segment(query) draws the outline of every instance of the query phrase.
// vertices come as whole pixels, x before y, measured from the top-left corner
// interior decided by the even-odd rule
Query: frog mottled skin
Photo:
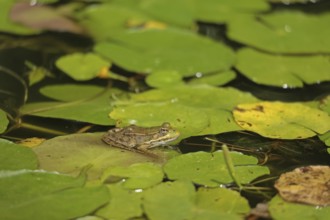
[[[146,127],[140,127],[135,125],[131,125],[123,128],[116,128],[110,129],[107,133],[103,135],[102,140],[106,143],[112,146],[121,148],[133,151],[148,152],[150,147],[151,148],[162,145],[166,145],[167,143],[172,141],[178,138],[180,134],[179,132],[171,127],[170,123],[165,122],[160,126],[144,128]]]

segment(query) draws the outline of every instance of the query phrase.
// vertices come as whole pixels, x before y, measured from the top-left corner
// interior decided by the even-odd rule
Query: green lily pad
[[[226,71],[222,72],[219,72],[200,76],[189,81],[189,84],[206,84],[216,86],[220,86],[225,84],[229,82],[235,78],[236,77],[236,73],[233,71]]]
[[[125,180],[124,184],[123,182],[123,187],[129,189],[144,189],[162,182],[164,174],[163,173],[162,169],[159,165],[152,163],[137,163],[133,164],[128,167],[119,167],[121,166],[113,167],[109,168],[104,174],[102,178],[104,179],[105,175],[108,178],[115,177],[119,177]]]
[[[173,25],[177,25],[177,26],[190,28],[194,26],[194,14],[193,16],[194,1],[188,0],[179,0],[181,1],[173,0],[143,0],[139,5],[138,3],[138,8],[146,14],[156,19]]]
[[[116,106],[110,114],[110,117],[118,121],[118,125],[122,126],[130,124],[137,124],[141,126],[156,126],[166,122],[170,122],[172,126],[179,130],[181,134],[180,139],[191,136],[196,135],[215,134],[228,131],[240,130],[240,128],[234,121],[230,112],[232,108],[239,103],[255,102],[258,100],[248,93],[243,93],[237,90],[230,88],[219,88],[206,85],[194,85],[189,86],[182,86],[167,88],[150,90],[139,94],[131,94],[131,100],[116,100]]]
[[[233,112],[235,120],[241,127],[247,130],[255,132],[263,136],[272,138],[293,139],[297,139],[306,138],[325,133],[330,130],[330,118],[327,113],[317,109],[315,109],[299,103],[264,102],[252,104],[239,104]]]
[[[144,194],[144,199],[143,206],[148,219],[153,220],[174,219],[192,219],[192,214],[191,210],[193,206],[195,194],[195,190],[193,185],[188,182],[180,182],[165,182],[145,191]]]
[[[124,166],[128,166],[135,163],[147,162],[162,163],[164,158],[159,159],[125,150],[113,147],[110,146],[102,142],[101,138],[102,134],[98,133],[93,134],[91,133],[86,133],[82,134],[76,134],[57,137],[46,141],[32,150],[37,154],[39,161],[39,168],[49,171],[55,171],[76,176],[85,167],[92,166],[87,172],[89,180],[95,180],[100,178],[104,171],[110,167]],[[157,153],[156,148],[153,152]]]
[[[196,205],[201,212],[197,215],[197,219],[214,219],[214,217],[218,217],[217,219],[241,219],[242,213],[248,213],[250,209],[248,202],[245,198],[240,196],[238,192],[224,188],[206,188],[200,187],[197,192],[197,203]]]
[[[230,21],[227,36],[231,39],[250,46],[266,51],[277,53],[289,53],[293,54],[302,53],[329,53],[330,49],[330,43],[327,38],[330,34],[330,29],[327,28],[330,21],[330,13],[312,14],[308,14],[297,11],[281,11],[264,15],[258,15],[257,17],[249,16],[238,16],[237,18]],[[321,35],[320,30],[324,30]]]
[[[111,41],[106,41],[96,44],[93,50],[112,61],[116,64],[128,70],[146,74],[158,71],[176,71],[184,76],[189,76],[193,75],[197,72],[207,73],[215,71],[228,70],[234,62],[234,54],[231,49],[219,43],[213,41],[209,39],[190,32],[177,29],[169,29],[159,30],[154,29],[119,32],[115,32],[111,37]],[[173,48],[175,48],[175,52],[173,54]]]
[[[224,159],[223,153],[219,151],[214,153],[199,152],[186,154],[170,159],[164,166],[164,170],[168,178],[174,180],[190,180],[197,184],[213,187],[233,182]],[[257,159],[253,157],[244,155],[236,152],[231,152],[230,155],[234,164],[235,174],[241,183],[248,183],[259,176],[270,173],[266,167],[257,166]]]
[[[113,107],[110,102],[112,97],[123,92],[115,89],[106,89],[94,86],[62,85],[58,86],[51,86],[41,89],[42,93],[48,96],[48,97],[56,99],[61,101],[52,101],[31,103],[24,105],[21,109],[21,115],[31,115],[43,117],[56,118],[85,122],[102,125],[114,125],[115,121],[108,117],[108,113],[112,110]]]
[[[238,61],[235,67],[243,74],[249,78],[254,82],[267,85],[283,87],[283,88],[298,87],[302,87],[306,84],[315,84],[324,81],[330,81],[330,76],[329,72],[330,66],[330,57],[321,55],[309,56],[293,56],[273,55],[264,53],[251,49],[243,49],[238,52]],[[250,65],[256,61],[258,61],[258,65]]]
[[[106,40],[113,35],[114,32],[120,31],[124,31],[129,23],[133,21],[138,23],[142,23],[151,20],[150,17],[140,11],[136,10],[136,8],[126,7],[122,2],[124,1],[116,2],[112,1],[111,4],[105,3],[96,5],[94,4],[80,11],[75,15],[80,24],[82,24],[93,37],[96,41]],[[129,1],[133,3],[135,1]],[[112,30],[110,31],[104,31],[106,30]]]
[[[271,216],[275,219],[297,219],[316,220],[314,219],[322,220],[326,220],[329,218],[330,212],[330,207],[320,207],[316,208],[315,206],[306,205],[302,204],[291,203],[284,201],[281,197],[277,195],[269,202],[269,210],[271,214]]]
[[[4,112],[1,108],[0,110],[0,134],[6,131],[7,127],[9,123],[9,120],[8,120],[6,112]]]
[[[109,68],[111,64],[98,55],[93,53],[85,53],[87,54],[79,53],[75,53],[71,54],[65,55],[56,60],[56,65],[57,67],[74,79],[78,81],[90,80],[96,77],[100,74],[101,70],[105,68],[107,69]]]
[[[206,0],[202,1],[196,0],[194,2],[195,9],[194,12],[196,19],[201,21],[215,23],[224,23],[231,19],[241,15],[242,14],[251,14],[257,12],[265,11],[270,9],[269,4],[264,0],[249,0],[251,1],[239,0],[234,1],[226,0]]]
[[[109,203],[97,211],[96,215],[109,219],[124,220],[142,216],[143,212],[141,205],[142,201],[143,192],[137,192],[128,190],[124,188],[119,184],[111,184],[107,186],[109,190],[111,197]]]
[[[82,187],[84,183],[84,178],[74,178],[66,175],[62,175],[55,173],[50,173],[43,171],[20,170],[18,171],[0,171],[0,194],[2,195],[0,199],[0,219],[7,219],[17,220],[26,219],[46,219],[55,220],[76,218],[88,214],[108,201],[108,192],[105,186],[93,187]]]
[[[208,189],[200,188],[196,194],[194,187],[191,183],[182,181],[176,181],[172,182],[165,182],[145,191],[144,194],[143,205],[147,216],[149,220],[186,219],[200,220],[205,219],[211,220],[224,219],[241,219],[243,214],[249,209],[248,203],[244,198],[240,197],[239,193],[226,189],[217,188],[215,189]]]
[[[182,75],[175,71],[159,71],[152,74],[151,74],[146,77],[146,83],[150,86],[157,88],[164,88],[174,86],[176,86],[184,83],[182,79]]]
[[[36,156],[34,152],[30,149],[29,148],[18,145],[4,139],[0,139],[0,170],[9,170],[30,169],[36,169],[38,165],[37,157]]]

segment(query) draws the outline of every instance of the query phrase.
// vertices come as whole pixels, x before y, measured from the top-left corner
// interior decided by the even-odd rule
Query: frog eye
[[[168,133],[168,128],[167,127],[163,127],[160,129],[160,133],[163,134],[164,134]]]

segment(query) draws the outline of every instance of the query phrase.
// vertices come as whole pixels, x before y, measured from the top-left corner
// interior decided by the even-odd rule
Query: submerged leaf
[[[308,106],[298,103],[267,102],[259,102],[261,103],[249,104],[241,104],[237,106],[233,112],[235,120],[241,127],[247,130],[255,132],[263,136],[272,138],[293,139],[300,139],[314,136],[318,134],[322,134],[330,130],[330,118],[328,114],[320,110],[308,107]]]

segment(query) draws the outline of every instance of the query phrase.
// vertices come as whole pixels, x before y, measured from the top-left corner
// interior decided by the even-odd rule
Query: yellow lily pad
[[[282,174],[275,184],[275,188],[279,191],[280,196],[285,200],[291,202],[305,203],[306,204],[321,206],[330,206],[330,193],[329,189],[330,177],[330,166],[309,166],[307,167],[303,167],[297,168],[293,171]]]
[[[330,130],[330,118],[327,113],[317,109],[315,109],[299,103],[266,102],[259,102],[261,103],[247,104],[239,104],[233,111],[234,119],[244,129],[255,132],[263,136],[272,138],[293,139],[299,139],[306,138],[325,133]]]

